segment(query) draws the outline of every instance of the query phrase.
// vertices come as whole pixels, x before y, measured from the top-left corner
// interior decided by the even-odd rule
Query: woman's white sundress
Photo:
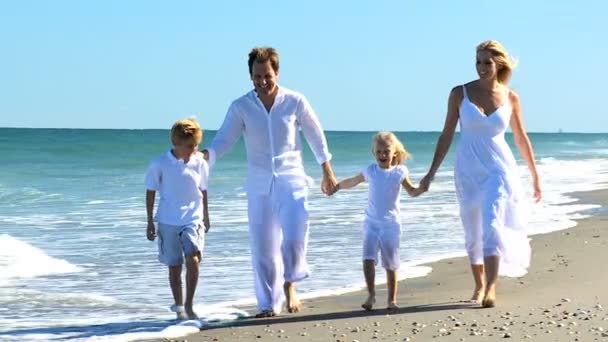
[[[461,219],[464,228],[466,249],[472,264],[481,265],[485,256],[500,256],[500,275],[518,277],[525,274],[530,263],[531,251],[525,227],[523,193],[515,159],[505,137],[512,113],[512,105],[506,92],[504,103],[493,112],[486,115],[474,104],[468,98],[466,86],[463,86],[464,97],[459,109],[460,135],[454,173],[457,197],[459,202]]]

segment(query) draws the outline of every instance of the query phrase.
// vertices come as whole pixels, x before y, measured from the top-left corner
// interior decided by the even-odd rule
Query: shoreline
[[[377,309],[371,312],[364,312],[359,306],[366,296],[365,289],[341,294],[303,300],[303,311],[295,315],[284,313],[278,317],[269,319],[246,319],[219,326],[210,326],[198,333],[172,340],[205,341],[276,341],[287,338],[297,341],[366,341],[374,340],[399,341],[422,340],[443,337],[447,340],[473,339],[477,336],[502,339],[512,337],[516,340],[531,338],[542,341],[578,340],[585,341],[608,335],[604,330],[591,325],[604,323],[608,330],[608,318],[599,304],[602,288],[608,288],[608,277],[587,267],[575,268],[579,264],[586,265],[591,260],[608,258],[608,251],[601,248],[608,245],[608,234],[602,237],[602,229],[608,228],[608,190],[569,193],[580,204],[596,204],[602,207],[589,210],[590,217],[578,219],[575,227],[532,236],[532,264],[527,275],[520,278],[500,278],[497,296],[497,308],[480,310],[478,305],[462,302],[473,292],[467,257],[456,257],[420,265],[433,267],[429,275],[400,281],[399,300],[400,310],[390,314],[384,309],[386,290],[385,284],[377,286]],[[596,286],[596,295],[580,288],[581,284],[595,285],[596,275],[600,282]],[[253,308],[248,306],[241,309],[251,312]],[[581,307],[585,308],[581,314],[576,313]],[[578,328],[586,324],[590,326],[584,329]],[[572,311],[563,316],[567,308]]]

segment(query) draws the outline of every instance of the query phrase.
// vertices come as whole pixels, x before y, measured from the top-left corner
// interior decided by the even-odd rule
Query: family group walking
[[[147,217],[147,239],[158,239],[159,261],[169,267],[169,280],[175,303],[173,307],[178,319],[197,319],[193,304],[205,235],[210,226],[207,205],[207,189],[209,170],[243,135],[247,153],[248,173],[245,187],[248,201],[248,220],[258,317],[271,317],[280,313],[285,305],[288,312],[298,312],[301,306],[296,293],[296,284],[310,275],[306,257],[309,232],[308,187],[310,183],[303,166],[301,134],[305,137],[323,173],[321,191],[328,196],[365,182],[369,184],[368,204],[363,225],[363,268],[369,295],[362,305],[365,310],[372,310],[375,303],[375,266],[380,255],[381,265],[387,271],[388,290],[387,309],[397,309],[397,272],[399,268],[399,244],[401,231],[399,199],[402,186],[410,196],[419,196],[428,190],[450,146],[458,123],[460,130],[454,176],[466,246],[475,285],[471,300],[485,307],[493,307],[496,302],[496,286],[499,273],[516,276],[524,274],[529,265],[531,253],[523,215],[525,202],[515,159],[503,135],[510,126],[517,147],[532,174],[534,199],[541,200],[541,188],[531,144],[524,128],[519,97],[508,85],[514,66],[503,46],[498,41],[486,41],[476,47],[477,80],[454,87],[449,94],[447,116],[428,172],[417,186],[413,185],[404,162],[409,154],[393,132],[380,132],[372,138],[373,164],[363,168],[360,173],[338,182],[331,166],[331,155],[321,124],[311,105],[303,95],[279,85],[279,56],[273,48],[255,48],[249,53],[248,68],[254,89],[232,102],[221,127],[208,147],[199,153],[202,131],[196,120],[187,119],[176,122],[171,131],[172,149],[153,161],[145,176]],[[182,294],[181,272],[185,260],[186,268],[186,299]],[[156,191],[161,195],[154,215]]]

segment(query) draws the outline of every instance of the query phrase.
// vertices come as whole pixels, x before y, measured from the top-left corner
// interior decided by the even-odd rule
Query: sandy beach
[[[247,319],[229,327],[211,328],[178,340],[197,341],[343,341],[428,341],[432,340],[459,341],[484,341],[509,339],[517,341],[528,339],[536,341],[585,341],[608,340],[608,311],[604,311],[603,305],[608,309],[608,276],[601,265],[608,259],[608,232],[604,231],[608,224],[608,190],[574,194],[583,203],[601,204],[602,208],[591,210],[592,217],[580,220],[575,228],[532,237],[533,261],[528,274],[521,278],[500,278],[497,307],[486,310],[462,301],[471,295],[472,283],[467,258],[450,259],[431,264],[433,271],[429,276],[401,281],[399,300],[401,308],[398,312],[389,314],[385,309],[386,290],[382,285],[377,292],[377,309],[372,312],[361,311],[360,304],[366,298],[363,291],[305,301],[303,311],[297,314],[285,314],[273,319]]]

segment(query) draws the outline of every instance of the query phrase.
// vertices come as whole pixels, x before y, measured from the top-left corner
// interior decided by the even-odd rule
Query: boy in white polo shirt
[[[171,130],[171,141],[174,147],[152,162],[145,176],[147,220],[147,239],[153,241],[158,235],[159,261],[168,266],[170,285],[174,300],[173,310],[177,315],[177,320],[199,319],[193,309],[193,299],[197,283],[204,242],[204,234],[210,229],[207,201],[207,186],[209,171],[209,166],[197,149],[202,139],[202,131],[198,123],[193,118],[176,121]],[[183,303],[181,274],[185,256],[186,272],[186,299]],[[153,215],[156,191],[160,194],[156,216]],[[159,225],[157,230],[154,221]],[[205,227],[203,233],[201,223]]]

